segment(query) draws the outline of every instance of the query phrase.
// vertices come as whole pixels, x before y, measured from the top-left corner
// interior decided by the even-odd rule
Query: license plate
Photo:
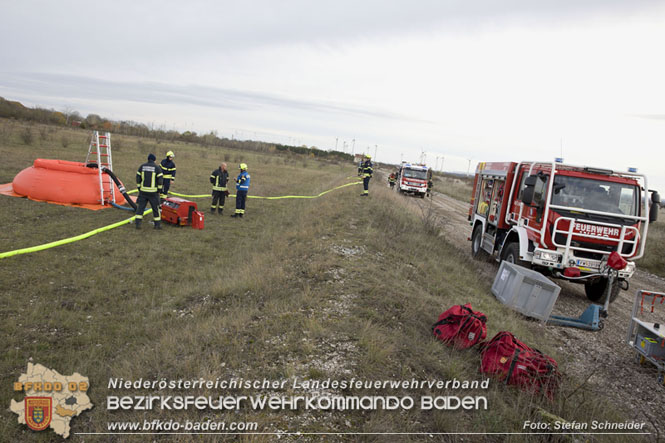
[[[590,261],[584,260],[579,260],[578,258],[577,262],[577,266],[584,267],[588,267],[592,266],[592,263]]]

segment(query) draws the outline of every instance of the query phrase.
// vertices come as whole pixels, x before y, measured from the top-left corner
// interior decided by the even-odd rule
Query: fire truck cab
[[[636,260],[643,256],[649,223],[656,221],[660,196],[656,191],[648,190],[646,177],[636,172],[623,172],[551,162],[499,162],[493,163],[479,163],[476,170],[469,214],[469,220],[472,227],[472,255],[476,258],[485,252],[496,257],[497,261],[504,260],[534,269],[554,277],[584,284],[587,297],[594,302],[604,302],[608,282],[607,263],[610,252],[615,251],[628,261],[628,265],[618,273],[610,292],[610,302],[615,299],[621,288],[628,289],[627,281],[634,273]]]
[[[415,195],[419,195],[422,199],[425,197],[427,190],[427,182],[432,176],[432,171],[427,166],[420,164],[403,163],[400,168],[399,172],[398,189],[398,193],[411,193]]]

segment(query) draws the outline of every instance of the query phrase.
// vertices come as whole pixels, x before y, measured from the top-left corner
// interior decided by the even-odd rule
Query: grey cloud
[[[159,104],[186,104],[243,111],[249,111],[270,106],[283,112],[290,109],[304,111],[324,113],[337,113],[385,119],[392,119],[404,121],[417,121],[407,116],[375,109],[336,103],[294,99],[266,93],[192,85],[185,86],[151,82],[115,82],[80,76],[43,73],[2,73],[0,82],[4,87],[20,91],[30,91],[32,95],[50,97],[65,97],[69,99],[118,100]]]
[[[325,1],[298,0],[213,1],[133,1],[123,0],[105,3],[77,1],[39,2],[27,0],[20,2],[4,2],[0,38],[4,43],[0,49],[0,58],[6,62],[5,66],[34,66],[30,60],[59,65],[77,65],[92,57],[103,59],[120,57],[130,60],[176,60],[189,54],[205,52],[219,54],[251,48],[295,43],[314,44],[333,47],[356,42],[365,38],[383,38],[413,32],[453,29],[465,29],[484,25],[495,26],[514,21],[529,24],[550,23],[607,15],[617,15],[628,21],[631,14],[663,6],[659,0],[546,0],[542,1],[524,0],[418,0],[347,0]]]

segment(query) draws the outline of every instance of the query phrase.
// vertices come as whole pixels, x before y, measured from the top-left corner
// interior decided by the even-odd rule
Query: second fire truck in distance
[[[399,173],[398,192],[403,193],[411,193],[415,195],[419,195],[422,199],[425,197],[427,190],[427,183],[428,179],[431,179],[432,170],[425,165],[417,164],[403,163],[400,168]]]

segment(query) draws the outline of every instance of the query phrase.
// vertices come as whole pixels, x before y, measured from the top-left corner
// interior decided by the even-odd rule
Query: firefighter
[[[427,189],[426,194],[428,197],[431,196],[432,186],[433,188],[433,182],[432,178],[429,178],[427,181]]]
[[[160,193],[160,204],[167,198],[170,187],[171,181],[175,181],[176,170],[176,166],[173,160],[175,156],[172,150],[166,153],[166,158],[161,161],[160,166],[162,170],[163,174],[163,187]]]
[[[241,163],[239,166],[240,173],[235,180],[236,182],[236,212],[230,216],[236,218],[238,217],[243,218],[245,211],[245,205],[246,199],[250,184],[250,176],[247,171],[247,166],[245,163]]]
[[[227,163],[222,163],[219,167],[212,172],[210,177],[210,181],[212,185],[212,196],[213,198],[211,208],[211,213],[214,214],[216,208],[221,216],[223,212],[225,199],[228,194],[227,184],[228,178]]]
[[[161,229],[160,220],[161,216],[159,202],[159,197],[163,184],[163,173],[160,167],[155,163],[156,157],[152,153],[148,155],[148,162],[141,165],[138,169],[136,179],[139,195],[137,201],[137,207],[135,221],[135,228],[140,230],[145,208],[149,201],[152,210],[155,229]]]
[[[394,172],[390,174],[388,180],[390,187],[391,191],[393,189],[396,183],[397,179],[396,175]]]
[[[371,179],[373,172],[371,157],[369,154],[365,154],[365,160],[362,165],[362,169],[363,183],[364,190],[361,196],[368,196],[369,194],[368,188],[370,179]]]

